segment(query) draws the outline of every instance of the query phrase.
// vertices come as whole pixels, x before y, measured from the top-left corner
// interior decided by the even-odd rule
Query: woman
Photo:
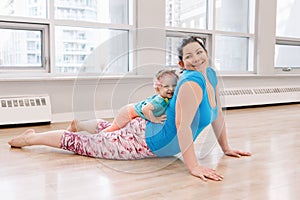
[[[218,139],[219,144],[226,155],[235,157],[246,156],[250,156],[252,153],[232,149],[228,143],[227,135],[219,97],[218,81],[214,70],[208,66],[208,55],[203,43],[199,38],[191,37],[183,40],[179,49],[179,64],[183,72],[178,83],[173,96],[166,111],[167,119],[164,124],[158,124],[147,122],[143,119],[138,117],[134,119],[125,127],[120,130],[113,132],[100,132],[111,124],[103,120],[80,122],[76,124],[77,131],[86,131],[97,134],[84,135],[62,130],[36,133],[31,128],[19,136],[8,142],[12,147],[20,147],[34,145],[45,145],[64,149],[75,152],[77,154],[101,158],[114,159],[136,159],[154,157],[172,156],[180,152],[182,153],[184,161],[189,171],[192,175],[200,178],[205,181],[208,179],[219,181],[224,178],[214,170],[201,166],[196,159],[193,142],[201,132],[207,125],[212,124],[213,129]]]

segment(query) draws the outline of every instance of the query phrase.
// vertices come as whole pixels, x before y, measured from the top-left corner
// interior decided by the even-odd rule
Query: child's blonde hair
[[[173,76],[177,80],[179,79],[178,75],[177,75],[175,70],[163,69],[165,70],[161,70],[157,72],[153,80],[153,86],[155,89],[159,87],[161,85],[161,81],[165,76],[170,75],[168,76]]]

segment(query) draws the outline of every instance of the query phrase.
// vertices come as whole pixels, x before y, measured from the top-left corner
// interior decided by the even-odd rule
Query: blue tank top
[[[191,127],[194,141],[205,127],[207,126],[217,118],[218,114],[218,106],[212,108],[209,102],[205,79],[202,73],[197,71],[189,70],[185,70],[181,76],[173,95],[166,110],[167,119],[164,124],[153,123],[147,121],[145,134],[146,138],[146,143],[153,153],[160,157],[172,156],[178,154],[180,151],[177,135],[177,130],[175,122],[175,113],[176,103],[178,92],[183,83],[190,81],[196,82],[202,89],[203,93],[202,101],[199,106],[194,117]],[[216,95],[216,87],[218,82],[216,72],[209,66],[206,71],[207,76],[210,82],[213,87]]]

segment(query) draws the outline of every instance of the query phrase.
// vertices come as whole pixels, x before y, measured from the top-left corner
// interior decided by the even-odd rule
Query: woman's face
[[[183,54],[182,59],[183,65],[180,66],[183,68],[189,70],[200,70],[200,71],[204,69],[208,66],[208,56],[206,52],[199,43],[195,42],[192,42],[183,47],[182,52]]]

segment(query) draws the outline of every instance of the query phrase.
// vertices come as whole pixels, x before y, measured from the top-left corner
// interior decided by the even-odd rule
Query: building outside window
[[[92,73],[124,74],[131,69],[133,60],[130,53],[134,43],[132,33],[134,29],[133,20],[133,0],[31,0],[1,0],[0,5],[0,13],[1,17],[0,28],[0,72],[22,72],[28,70],[39,72],[57,74],[75,74],[79,72]],[[255,16],[256,0],[165,0],[166,62],[166,66],[177,67],[177,47],[182,38],[192,34],[204,38],[209,53],[211,64],[223,73],[255,73],[254,63],[256,59],[255,44],[257,40],[254,28]],[[293,0],[277,0],[276,39],[274,62],[274,68],[278,71],[300,71],[300,28],[296,25],[299,14],[300,2]]]
[[[203,37],[206,42],[212,64],[218,69],[223,72],[246,73],[253,73],[253,65],[254,59],[253,55],[254,47],[254,42],[255,0],[176,0],[166,0],[166,18],[167,40],[167,48],[168,52],[166,56],[166,61],[168,66],[175,66],[177,63],[176,47],[181,39],[189,35],[197,35]]]
[[[0,68],[4,68],[8,69],[11,68],[15,69],[26,68],[44,68],[41,58],[43,53],[41,48],[42,44],[42,40],[41,37],[42,31],[30,30],[31,29],[23,30],[18,30],[11,28],[0,28],[1,39],[0,44],[1,49],[0,60]]]
[[[59,0],[32,0],[28,1],[20,0],[3,0],[0,4],[0,15],[5,16],[8,20],[0,24],[1,36],[3,38],[0,43],[0,69],[15,69],[19,67],[44,69],[44,72],[59,73],[69,73],[73,74],[78,72],[95,73],[93,72],[114,73],[123,73],[128,71],[129,67],[129,56],[124,54],[124,52],[129,52],[129,30],[133,27],[129,23],[129,12],[130,0],[83,0],[79,1]],[[95,52],[104,58],[102,63],[92,63],[87,61],[91,54]],[[41,18],[45,22],[42,24],[48,26],[48,30],[44,31],[40,30]],[[45,61],[49,60],[50,52],[55,55],[51,66]],[[24,23],[29,24],[30,28],[24,27]],[[48,46],[53,46],[55,50],[50,50]],[[10,18],[17,23],[12,24]],[[53,35],[49,36],[48,31]],[[50,38],[55,38],[55,40],[50,40]],[[53,16],[48,13],[54,13]]]

